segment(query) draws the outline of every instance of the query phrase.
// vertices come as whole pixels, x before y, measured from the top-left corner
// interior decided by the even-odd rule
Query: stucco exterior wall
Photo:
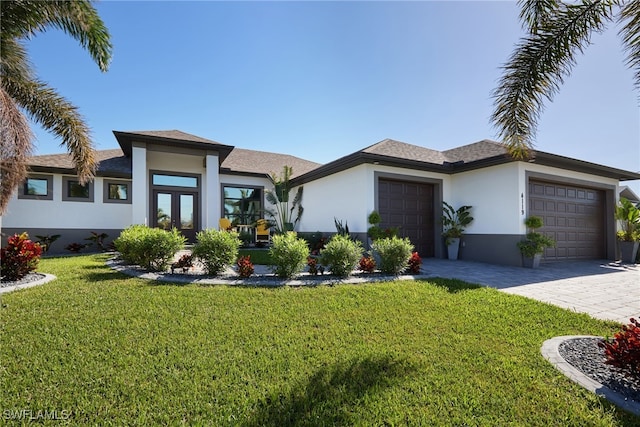
[[[126,227],[131,223],[132,211],[132,204],[108,203],[103,203],[103,188],[104,178],[98,176],[94,181],[94,202],[62,201],[62,175],[56,174],[53,178],[53,200],[37,200],[19,199],[15,195],[11,200],[2,222],[3,228],[16,228],[20,229],[37,228],[63,229],[68,228],[84,228],[88,229],[97,228],[117,229]]]
[[[520,225],[525,217],[521,212],[521,194],[525,190],[521,189],[520,170],[516,162],[457,174],[451,176],[451,190],[449,196],[443,199],[456,209],[463,205],[472,205],[472,215],[475,219],[466,230],[466,234],[520,234],[521,230]]]
[[[386,166],[367,164],[363,164],[353,168],[304,184],[304,192],[303,201],[304,213],[298,230],[305,232],[335,232],[334,217],[343,223],[347,223],[352,233],[365,233],[369,226],[367,217],[377,207],[376,176],[403,180],[420,179],[433,179],[442,181],[443,192],[450,193],[450,179],[449,175]]]

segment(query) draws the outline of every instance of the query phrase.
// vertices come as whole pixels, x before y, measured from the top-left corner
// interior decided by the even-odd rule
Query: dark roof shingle
[[[273,173],[279,175],[284,166],[291,166],[293,170],[293,177],[306,173],[320,166],[320,164],[296,157],[290,155],[252,150],[235,148],[224,161],[221,165],[223,169],[221,173],[226,169],[231,172],[236,172],[253,173],[270,175]]]

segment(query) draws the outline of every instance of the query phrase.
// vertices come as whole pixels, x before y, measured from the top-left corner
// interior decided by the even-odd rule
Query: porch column
[[[218,228],[218,223],[221,216],[221,201],[219,171],[219,159],[217,153],[207,152],[206,159],[205,193],[203,199],[203,229],[211,228],[216,229]]]
[[[132,148],[132,186],[132,224],[139,224],[150,225],[148,218],[149,212],[148,206],[149,202],[148,185],[148,177],[146,153],[146,147],[133,145]]]

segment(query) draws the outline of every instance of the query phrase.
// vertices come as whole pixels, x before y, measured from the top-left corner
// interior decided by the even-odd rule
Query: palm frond
[[[39,81],[27,81],[14,79],[11,75],[3,76],[2,86],[18,105],[24,109],[31,117],[45,128],[61,138],[68,151],[72,157],[80,182],[85,183],[94,177],[97,166],[89,129],[76,108],[44,83]]]
[[[102,71],[107,71],[111,59],[112,47],[108,30],[90,0],[75,0],[73,1],[1,1],[2,20],[1,25],[3,37],[10,38],[28,38],[39,32],[45,31],[49,27],[60,29],[78,41],[85,48]]]
[[[33,135],[26,119],[13,99],[4,89],[0,86],[0,214],[3,214],[11,197],[20,184],[25,180],[28,170],[28,159],[32,152]]]
[[[635,86],[637,90],[640,90],[640,2],[636,1],[632,1],[622,7],[617,20],[623,25],[619,32],[622,39],[626,55],[626,65],[634,72]]]
[[[561,5],[560,1],[556,0],[519,0],[518,3],[521,10],[519,17],[525,29],[530,33],[535,34],[540,26],[550,18],[555,13],[560,9]]]
[[[539,117],[543,110],[545,99],[551,101],[565,78],[572,71],[577,53],[581,53],[590,43],[591,33],[603,31],[607,22],[612,21],[612,4],[607,1],[586,2],[579,4],[562,4],[562,7],[539,24],[536,32],[521,40],[507,63],[503,68],[504,73],[493,95],[495,108],[490,120],[497,126],[500,139],[506,144],[513,158],[520,159],[527,158],[532,147]]]

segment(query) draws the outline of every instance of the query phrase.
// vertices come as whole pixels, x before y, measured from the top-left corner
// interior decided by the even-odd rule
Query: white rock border
[[[570,364],[563,358],[559,352],[559,348],[560,344],[567,340],[581,338],[602,338],[602,337],[583,335],[578,335],[574,336],[563,336],[555,337],[545,341],[541,348],[541,352],[544,358],[570,379],[586,389],[607,400],[621,408],[637,416],[640,416],[640,403],[630,399],[589,377]]]
[[[40,279],[31,282],[10,286],[0,287],[0,294],[6,293],[18,290],[23,289],[29,288],[47,283],[56,279],[57,278],[55,275],[44,273],[36,273],[44,275],[44,277]]]

